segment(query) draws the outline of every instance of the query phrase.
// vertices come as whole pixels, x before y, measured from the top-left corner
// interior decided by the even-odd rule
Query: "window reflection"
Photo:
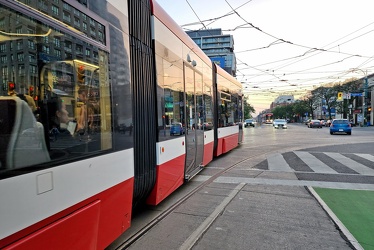
[[[169,61],[159,57],[158,66],[157,68],[159,77],[158,78],[158,113],[163,115],[158,120],[159,140],[161,141],[173,138],[176,136],[183,135],[186,130],[186,126],[184,118],[184,110],[185,108],[183,95],[184,91],[183,78],[182,80],[183,73],[182,69],[178,67],[178,61],[169,62]]]
[[[9,107],[9,113],[2,113],[1,120],[11,120],[4,136],[6,143],[2,143],[0,151],[7,155],[18,155],[22,157],[20,152],[30,152],[38,148],[38,160],[1,160],[0,168],[13,169],[51,161],[71,161],[76,157],[80,157],[112,148],[111,133],[111,107],[109,85],[109,73],[108,68],[109,54],[101,48],[87,42],[87,38],[79,35],[68,34],[61,30],[38,21],[6,7],[0,3],[0,23],[5,23],[1,28],[0,49],[3,54],[2,59],[0,80],[3,86],[0,91],[2,107]],[[36,138],[34,144],[29,142],[31,138]],[[11,144],[12,140],[19,143]],[[2,155],[1,159],[9,158]],[[17,28],[12,24],[17,23]],[[87,52],[82,55],[82,50]],[[74,48],[79,48],[76,52]]]

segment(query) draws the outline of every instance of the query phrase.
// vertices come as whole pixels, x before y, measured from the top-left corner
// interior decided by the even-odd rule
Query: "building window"
[[[78,11],[78,10],[74,8],[73,12],[74,14],[75,15],[79,17],[80,15],[80,11]]]
[[[34,54],[29,54],[29,61],[32,63],[36,63],[36,55]]]
[[[23,41],[17,41],[17,50],[22,50],[23,48]]]
[[[58,48],[61,46],[61,40],[58,38],[54,38],[53,44],[54,42],[55,47],[59,47]]]
[[[50,50],[49,46],[43,45],[42,47],[42,51],[45,53],[49,54]]]
[[[80,19],[78,17],[74,17],[74,25],[79,27],[80,25]]]
[[[35,49],[35,45],[34,41],[30,40],[28,40],[28,48],[31,49]]]
[[[0,19],[0,27],[1,29],[5,29],[5,24],[6,26],[5,22],[5,18],[1,18],[3,19]]]
[[[63,14],[63,20],[68,21],[66,22],[71,22],[71,18],[70,14],[64,11]]]
[[[21,65],[18,65],[18,74],[23,75],[25,74],[25,66],[23,64],[19,64]]]
[[[6,64],[7,62],[7,56],[6,55],[2,55],[0,58],[0,60],[2,64]]]
[[[52,13],[56,15],[57,17],[59,14],[59,8],[53,5],[51,7]]]
[[[69,4],[65,3],[64,2],[63,7],[64,9],[70,12],[72,8],[71,7]]]
[[[36,74],[37,72],[37,67],[33,65],[30,65],[30,66],[29,70],[31,74]]]
[[[17,56],[17,61],[19,62],[23,62],[24,60],[24,54],[22,53],[18,53]]]
[[[39,8],[43,10],[47,10],[48,8],[47,4],[46,4],[45,0],[39,0],[38,3]]]
[[[6,43],[2,43],[4,44],[0,44],[0,52],[3,53],[5,52],[7,48]]]
[[[2,72],[2,77],[3,79],[7,79],[8,69],[7,65],[6,67],[5,65],[3,68],[2,66],[2,70],[1,74]]]

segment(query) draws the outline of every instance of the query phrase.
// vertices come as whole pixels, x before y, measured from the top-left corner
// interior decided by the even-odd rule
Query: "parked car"
[[[309,124],[311,120],[312,119],[306,119],[308,120],[304,120],[304,124],[306,125],[310,125]]]
[[[287,129],[287,121],[284,119],[275,119],[273,122],[273,127],[277,129],[280,128]]]
[[[252,127],[250,126],[255,127],[255,121],[252,119],[246,119],[244,125],[244,127]]]
[[[330,133],[331,135],[335,133],[345,133],[349,135],[351,135],[352,131],[352,128],[350,123],[348,119],[334,119],[331,124],[330,127]]]
[[[322,126],[326,126],[326,121],[323,119],[320,120]]]
[[[182,124],[183,123],[173,123],[170,128],[170,135],[180,135],[185,134],[185,130]]]
[[[310,128],[314,128],[316,127],[318,128],[322,128],[322,124],[320,120],[312,120],[308,123],[308,127]]]

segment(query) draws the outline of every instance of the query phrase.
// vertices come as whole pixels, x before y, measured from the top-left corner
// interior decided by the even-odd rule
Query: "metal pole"
[[[366,117],[366,113],[365,102],[367,97],[368,81],[367,75],[367,71],[362,71],[364,70],[357,68],[351,69],[352,72],[358,70],[360,71],[365,75],[364,86],[364,93],[362,105],[362,109],[363,119],[362,124],[363,126],[367,126],[367,123],[365,123]]]
[[[367,126],[367,120],[365,123],[366,117],[366,107],[364,106],[367,106],[365,102],[366,102],[367,96],[368,85],[368,81],[367,74],[365,74],[364,92],[363,103],[362,108],[363,106],[363,112],[364,126]]]

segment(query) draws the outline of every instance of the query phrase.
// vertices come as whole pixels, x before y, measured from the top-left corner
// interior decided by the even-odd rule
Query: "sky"
[[[237,80],[243,83],[243,92],[248,96],[249,102],[255,109],[257,113],[269,108],[271,102],[281,95],[294,95],[296,100],[306,95],[308,91],[325,84],[331,83],[338,84],[353,78],[361,78],[374,73],[374,0],[368,0],[198,0],[156,0],[185,31],[192,30],[221,28],[224,34],[232,34],[234,39],[234,50],[237,62]]]

